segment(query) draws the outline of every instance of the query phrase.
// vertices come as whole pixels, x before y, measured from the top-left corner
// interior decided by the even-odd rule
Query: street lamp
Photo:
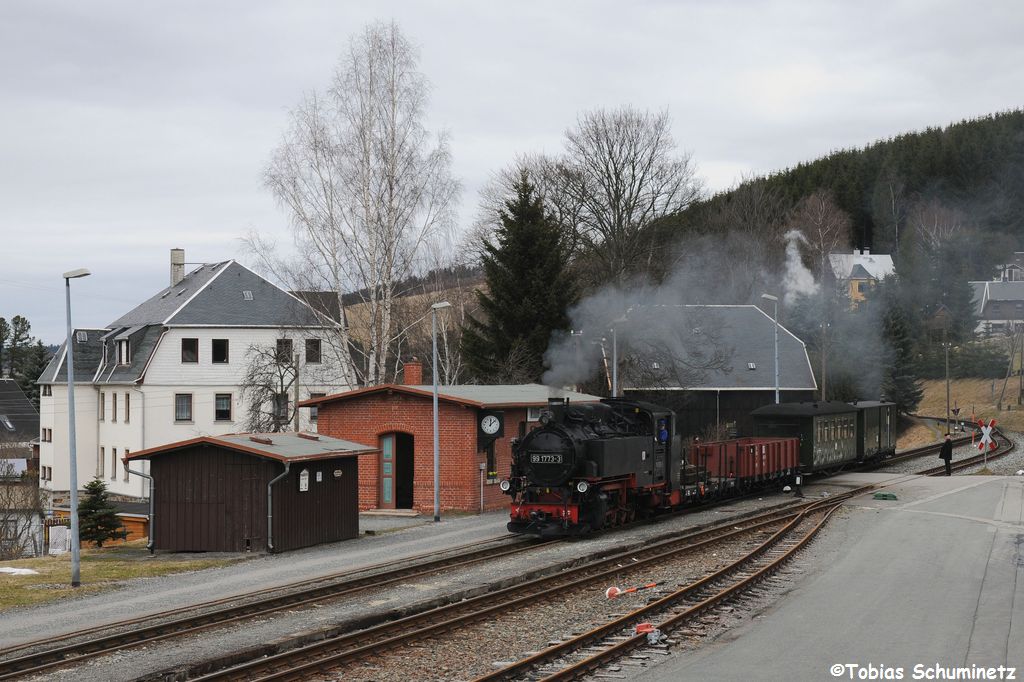
[[[72,554],[71,579],[72,587],[80,587],[80,549],[78,507],[78,493],[74,389],[73,339],[72,334],[70,286],[70,279],[85,277],[91,274],[88,269],[80,268],[63,273],[66,285],[66,313],[67,327],[66,350],[69,427],[70,489],[71,550]]]
[[[438,363],[437,350],[437,311],[452,306],[447,300],[431,305],[432,327],[432,368],[433,390],[433,448],[434,480],[434,522],[440,522],[440,477],[439,473],[440,467],[439,442],[438,411],[438,380],[437,367]]]
[[[623,316],[613,321],[612,326],[613,347],[612,370],[612,397],[618,397],[618,388],[617,335],[617,324],[628,322],[625,314]]]
[[[778,297],[765,293],[761,294],[762,299],[772,302],[774,307],[773,319],[774,327],[774,374],[775,396],[775,404],[779,404],[780,400],[779,379],[778,330]]]

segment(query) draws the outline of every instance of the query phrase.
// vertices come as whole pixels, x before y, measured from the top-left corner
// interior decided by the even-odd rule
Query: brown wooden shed
[[[151,549],[178,551],[282,551],[358,537],[358,454],[376,454],[378,449],[345,440],[304,433],[270,433],[205,436],[132,453],[126,461],[149,459],[152,488]]]

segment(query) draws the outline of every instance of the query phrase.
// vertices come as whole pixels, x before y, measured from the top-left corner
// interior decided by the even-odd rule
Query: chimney
[[[868,248],[864,248],[862,251],[862,255],[870,255],[870,249]]]
[[[172,287],[177,285],[184,279],[185,253],[183,249],[178,248],[170,249],[170,286]]]
[[[414,357],[404,363],[403,370],[403,381],[405,385],[423,385],[423,369],[421,361]]]

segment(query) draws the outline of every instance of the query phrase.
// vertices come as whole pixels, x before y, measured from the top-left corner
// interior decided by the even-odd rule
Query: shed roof
[[[438,398],[442,401],[480,408],[500,408],[542,406],[547,404],[549,398],[567,398],[572,402],[596,402],[600,400],[598,396],[536,384],[524,384],[520,385],[446,385],[438,387]],[[299,403],[299,407],[308,407],[327,403],[347,400],[383,392],[398,393],[415,397],[432,398],[433,392],[433,385],[418,385],[384,384],[303,401]]]
[[[379,449],[351,441],[314,434],[287,432],[277,433],[249,433],[199,437],[167,444],[131,453],[125,460],[145,459],[200,444],[207,444],[284,462],[308,461],[376,453]]]

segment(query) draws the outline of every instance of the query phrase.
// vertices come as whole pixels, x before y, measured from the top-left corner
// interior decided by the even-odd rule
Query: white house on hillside
[[[149,495],[145,479],[129,475],[122,459],[131,452],[199,436],[245,432],[250,400],[243,397],[243,380],[254,361],[274,372],[278,356],[284,365],[299,356],[299,400],[354,388],[351,358],[331,342],[338,334],[335,323],[319,318],[307,304],[233,260],[202,265],[183,277],[183,252],[173,250],[170,286],[102,329],[77,329],[74,336],[77,461],[79,488],[95,476],[103,478],[112,493],[137,499]],[[70,490],[69,468],[66,349],[62,346],[41,376],[40,439],[40,484],[53,494]],[[285,415],[294,412],[294,387],[270,399],[263,408]],[[309,429],[315,416],[300,412],[302,428]],[[147,474],[147,464],[136,464]]]

